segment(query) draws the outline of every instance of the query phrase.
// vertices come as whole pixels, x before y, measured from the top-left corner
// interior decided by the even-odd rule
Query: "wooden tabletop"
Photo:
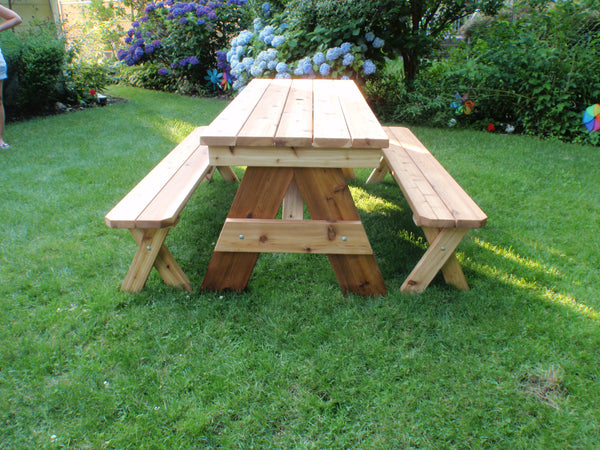
[[[201,143],[210,146],[280,147],[309,148],[352,148],[375,149],[387,148],[389,142],[388,137],[354,82],[350,80],[316,80],[298,79],[292,80],[274,79],[253,79],[209,126],[202,135]]]

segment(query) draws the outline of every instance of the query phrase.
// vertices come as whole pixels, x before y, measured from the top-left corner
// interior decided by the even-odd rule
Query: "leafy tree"
[[[381,29],[379,33],[384,35],[387,47],[401,55],[403,60],[405,80],[409,86],[413,82],[417,73],[421,59],[429,55],[435,44],[443,37],[453,23],[478,11],[488,15],[495,15],[503,4],[503,0],[389,0],[378,0],[378,14],[381,18],[377,25]]]

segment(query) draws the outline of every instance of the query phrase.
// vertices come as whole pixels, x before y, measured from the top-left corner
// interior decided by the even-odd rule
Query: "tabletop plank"
[[[297,79],[292,81],[291,87],[275,137],[275,146],[301,147],[308,147],[312,146],[313,136],[313,107],[312,80],[301,79]]]
[[[368,105],[362,94],[354,82],[350,80],[337,80],[335,86],[340,102],[352,141],[352,147],[377,148],[386,148],[389,144],[389,139],[376,117]]]
[[[250,84],[246,86],[226,108],[219,114],[202,134],[201,143],[205,145],[222,145],[231,146],[236,145],[237,135],[242,128],[257,105],[270,84],[270,80],[266,79],[254,79]]]
[[[334,80],[313,80],[314,115],[313,136],[313,144],[315,147],[344,148],[352,146],[352,141],[346,123],[343,112],[337,93]]]
[[[274,145],[275,137],[292,83],[290,79],[273,79],[270,83],[256,106],[248,118],[246,122],[238,134],[237,141],[237,145],[250,146],[270,146]]]

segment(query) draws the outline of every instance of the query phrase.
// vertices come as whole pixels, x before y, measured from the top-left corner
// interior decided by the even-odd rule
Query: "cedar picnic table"
[[[343,292],[367,296],[384,295],[386,287],[346,181],[355,168],[375,168],[367,182],[377,182],[390,172],[401,188],[413,212],[415,223],[422,227],[430,246],[400,289],[405,292],[422,292],[440,270],[447,282],[461,289],[469,289],[454,251],[469,229],[483,226],[488,218],[412,133],[407,128],[381,126],[353,81],[347,80],[283,80],[253,79],[208,127],[196,129],[191,152],[204,155],[188,161],[180,156],[178,164],[164,164],[169,155],[105,217],[108,226],[130,229],[139,246],[122,289],[136,291],[142,288],[152,267],[156,267],[166,283],[191,289],[189,282],[164,245],[167,229],[174,226],[189,197],[201,180],[208,180],[216,167],[227,179],[236,180],[229,166],[247,166],[213,252],[201,289],[242,291],[246,286],[259,255],[264,252],[318,253],[327,255]],[[160,184],[144,181],[162,165],[166,165],[169,180]],[[184,194],[167,195],[181,184],[186,180]],[[148,221],[148,212],[162,210],[153,221]],[[305,203],[312,220],[304,220]],[[170,272],[175,265],[178,276],[174,278]],[[283,219],[275,219],[281,207]],[[158,236],[157,243],[148,244]]]

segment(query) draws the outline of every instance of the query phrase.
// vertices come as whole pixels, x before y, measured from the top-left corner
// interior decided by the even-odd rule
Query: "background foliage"
[[[67,104],[78,104],[82,101],[93,100],[89,90],[102,91],[111,81],[108,70],[103,66],[92,62],[84,62],[77,58],[77,54],[74,49],[67,49],[66,41],[54,24],[46,22],[34,22],[24,31],[17,33],[1,33],[0,44],[8,66],[8,79],[3,83],[4,95],[3,101],[9,120],[36,115],[41,115],[54,111],[56,102]]]
[[[413,91],[408,93],[403,82],[396,84],[390,76],[381,77],[370,85],[371,96],[382,115],[392,120],[441,126],[455,125],[474,126],[484,130],[491,124],[496,131],[512,127],[523,133],[578,142],[598,143],[598,134],[588,132],[581,122],[583,110],[600,100],[600,79],[596,75],[600,69],[600,28],[597,15],[583,5],[572,2],[563,2],[555,5],[540,5],[536,8],[524,7],[507,10],[497,18],[483,17],[469,22],[464,32],[468,39],[445,54],[429,61],[416,78]],[[476,105],[471,114],[464,114],[451,107],[456,93],[461,97],[467,94]],[[386,100],[377,102],[378,97]]]

